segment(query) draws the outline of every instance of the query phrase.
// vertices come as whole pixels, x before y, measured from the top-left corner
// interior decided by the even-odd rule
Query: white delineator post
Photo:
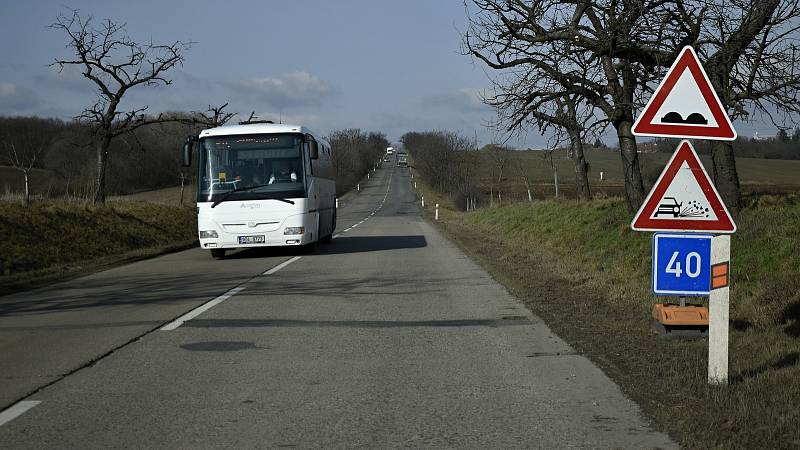
[[[338,208],[339,206],[339,200],[337,197],[335,200],[335,207]]]
[[[414,184],[414,188],[416,191],[417,187],[417,184],[415,180]]]
[[[721,235],[713,237],[711,249],[712,281],[712,289],[709,296],[709,345],[708,368],[708,383],[713,384],[728,384],[728,355],[729,323],[730,245],[730,235]],[[725,270],[725,282],[723,287],[715,288],[714,273],[713,268],[716,264],[729,264]]]
[[[435,220],[438,221],[439,219],[439,203],[435,204]]]
[[[424,196],[422,196],[421,199],[421,207],[423,208],[425,207]]]
[[[357,191],[360,192],[360,183],[358,183],[357,186]]]

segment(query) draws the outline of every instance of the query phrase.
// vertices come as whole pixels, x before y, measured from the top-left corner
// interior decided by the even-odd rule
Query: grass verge
[[[0,269],[0,294],[42,286],[47,283],[84,274],[125,262],[141,259],[184,248],[194,243],[196,238],[196,213],[193,207],[177,207],[138,201],[110,201],[106,207],[55,201],[36,201],[27,207],[15,202],[0,202]]]
[[[707,341],[675,341],[654,335],[650,327],[650,309],[657,300],[649,291],[650,235],[629,230],[630,217],[621,200],[606,199],[583,203],[569,201],[520,204],[465,213],[447,208],[448,202],[430,190],[422,188],[428,204],[441,203],[439,227],[550,326],[557,333],[600,366],[663,429],[689,448],[800,448],[800,314],[800,259],[797,226],[800,221],[800,202],[796,196],[777,200],[765,198],[743,211],[737,221],[739,230],[732,240],[732,270],[730,358],[731,384],[711,388],[707,383]]]

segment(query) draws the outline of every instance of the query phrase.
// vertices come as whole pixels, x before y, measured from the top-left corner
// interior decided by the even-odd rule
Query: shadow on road
[[[317,253],[322,255],[356,253],[392,250],[422,248],[427,247],[427,241],[423,235],[410,235],[408,236],[341,236],[333,240],[331,244],[321,246]]]
[[[378,251],[421,248],[426,247],[427,243],[423,235],[412,235],[408,236],[341,236],[335,239],[329,244],[321,244],[317,252],[312,252],[305,248],[299,247],[266,247],[241,250],[229,253],[225,256],[225,260],[232,260],[256,258],[319,254],[323,255],[357,253]]]

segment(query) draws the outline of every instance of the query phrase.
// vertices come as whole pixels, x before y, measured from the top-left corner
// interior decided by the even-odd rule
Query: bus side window
[[[303,145],[304,150],[303,153],[303,160],[306,165],[306,172],[311,175],[315,174],[313,173],[313,162],[310,158],[310,145],[307,141]]]

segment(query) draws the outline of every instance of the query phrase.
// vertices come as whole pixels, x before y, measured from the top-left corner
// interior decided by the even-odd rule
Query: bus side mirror
[[[192,142],[188,140],[183,144],[182,153],[182,167],[190,167],[192,163]]]
[[[310,144],[310,159],[314,160],[319,158],[319,147],[317,142],[315,141],[311,141]]]

